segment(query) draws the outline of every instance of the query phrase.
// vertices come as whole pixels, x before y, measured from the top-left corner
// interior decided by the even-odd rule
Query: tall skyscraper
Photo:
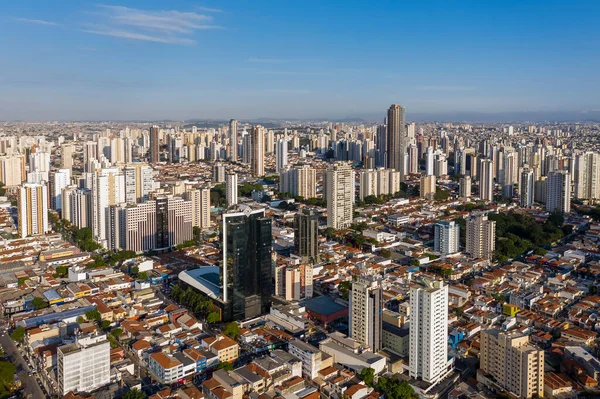
[[[457,253],[459,250],[460,226],[453,221],[440,221],[434,225],[434,250],[445,255],[450,254]]]
[[[90,392],[110,383],[110,343],[107,339],[106,335],[100,335],[80,338],[76,338],[76,342],[57,347],[57,375],[58,389],[61,397],[70,392]]]
[[[318,246],[319,242],[318,230],[319,222],[319,215],[316,210],[304,207],[296,213],[294,220],[294,255],[301,257],[302,263],[312,263],[314,264],[319,262],[319,250]]]
[[[494,184],[493,177],[493,164],[491,160],[487,159],[481,159],[479,164],[480,168],[479,190],[480,190],[479,196],[481,200],[489,201],[493,201]]]
[[[264,163],[265,145],[265,141],[264,128],[259,125],[252,127],[251,135],[250,140],[252,149],[251,152],[251,171],[253,176],[259,177],[264,175]]]
[[[18,227],[21,238],[29,236],[42,235],[49,232],[48,215],[48,189],[45,184],[25,183],[19,188],[18,197]]]
[[[534,175],[532,170],[525,169],[521,172],[519,188],[520,204],[521,207],[530,207],[533,205],[534,197]]]
[[[288,142],[287,137],[277,140],[276,147],[276,172],[281,172],[288,164]]]
[[[387,130],[388,138],[387,142],[388,146],[388,167],[400,172],[401,180],[404,180],[404,176],[406,172],[405,167],[405,162],[408,143],[407,142],[405,120],[405,108],[397,104],[393,104],[388,110],[387,122],[388,124]]]
[[[90,189],[83,188],[79,188],[76,186],[68,186],[62,190],[62,208],[61,217],[66,220],[67,220],[73,225],[79,228],[92,227],[92,193]]]
[[[229,122],[229,146],[228,151],[230,161],[236,162],[238,154],[237,155],[238,149],[238,121],[232,118]]]
[[[586,152],[582,154],[577,154],[575,161],[574,175],[575,191],[575,195],[577,199],[600,199],[600,156],[598,153],[590,152]]]
[[[431,200],[434,199],[436,191],[436,177],[437,176],[433,175],[420,176],[420,197]]]
[[[223,214],[223,270],[222,274],[223,300],[227,305],[223,320],[237,320],[255,317],[269,312],[272,290],[272,265],[271,256],[272,242],[271,219],[266,217],[264,209],[252,209],[248,207],[240,207],[240,209]]]
[[[433,148],[428,146],[426,154],[426,175],[433,175],[434,173],[434,160],[435,160]]]
[[[73,165],[73,161],[74,145],[73,143],[66,143],[61,145],[61,167],[63,168],[72,169]]]
[[[202,229],[208,228],[210,225],[210,189],[195,189],[184,192],[184,198],[191,202],[192,214],[192,227],[198,226]]]
[[[328,168],[326,172],[326,189],[327,211],[327,226],[336,229],[348,227],[352,223],[353,217],[353,210],[355,191],[354,172],[351,166],[346,163],[338,162]]]
[[[123,169],[125,189],[125,202],[133,204],[147,201],[151,192],[154,190],[154,182],[153,169],[147,164],[139,162],[127,164]]]
[[[299,196],[305,198],[316,198],[316,170],[308,165],[303,165],[301,166],[295,166],[291,168],[286,168],[280,171],[280,192],[289,193],[294,196]]]
[[[472,258],[491,259],[495,249],[495,221],[488,220],[488,216],[483,214],[475,215],[473,214],[466,219],[466,251]]]
[[[160,153],[159,126],[152,126],[150,129],[150,153],[149,160],[151,164],[155,164],[160,162]]]
[[[377,152],[376,167],[388,167],[388,139],[387,126],[385,124],[377,126],[376,148]]]
[[[227,206],[229,207],[238,204],[238,177],[236,173],[232,172],[228,172],[226,175],[226,184],[225,189]]]
[[[520,398],[544,397],[544,351],[530,344],[528,336],[517,331],[503,332],[496,329],[489,329],[481,332],[480,337],[480,368],[483,373],[491,376],[496,384]]]
[[[550,212],[569,213],[571,206],[571,176],[568,172],[561,170],[548,172],[546,183],[546,210]]]
[[[71,176],[71,170],[66,168],[50,173],[50,200],[52,209],[59,211],[61,211],[63,206],[62,195],[62,190],[70,184]]]
[[[101,245],[105,246],[107,237],[107,223],[109,215],[108,212],[110,205],[116,205],[125,202],[125,183],[124,176],[116,166],[111,168],[105,168],[98,171],[92,175],[92,228],[94,239]]]
[[[424,279],[421,286],[412,287],[410,291],[410,315],[409,344],[409,375],[413,378],[419,378],[428,383],[437,383],[450,371],[451,367],[448,360],[447,350],[448,332],[448,287],[443,281]]]
[[[459,194],[460,198],[466,199],[471,197],[471,188],[472,184],[470,176],[465,176],[461,178],[460,177],[459,186]]]
[[[27,179],[26,173],[25,160],[25,155],[12,155],[10,156],[0,156],[0,180],[7,186],[17,186]]]
[[[369,348],[374,352],[381,350],[382,323],[383,295],[380,281],[376,276],[359,276],[357,280],[353,282],[349,297],[349,336],[361,344],[364,348]]]

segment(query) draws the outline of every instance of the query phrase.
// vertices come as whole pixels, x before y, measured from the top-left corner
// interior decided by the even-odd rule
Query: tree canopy
[[[10,338],[14,341],[18,342],[22,342],[25,336],[26,331],[24,327],[18,327],[13,330],[14,331],[10,334]]]
[[[231,322],[226,325],[225,326],[222,331],[223,334],[228,336],[233,339],[237,339],[240,333],[240,329],[239,325],[235,322]]]
[[[145,393],[135,388],[126,392],[122,397],[122,399],[144,399],[147,397]]]

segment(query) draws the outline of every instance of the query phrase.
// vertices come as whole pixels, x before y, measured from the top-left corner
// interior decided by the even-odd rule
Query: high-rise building
[[[577,199],[600,199],[600,154],[592,152],[587,152],[582,154],[577,154],[575,161],[574,175],[575,195]]]
[[[480,366],[481,372],[478,372],[478,380],[482,380],[489,381],[493,379],[494,383],[518,397],[523,398],[544,397],[544,351],[530,344],[528,336],[517,331],[503,332],[496,329],[489,329],[481,332],[480,339],[481,350],[480,355]]]
[[[353,217],[353,210],[355,190],[354,172],[351,166],[346,163],[338,162],[328,168],[326,172],[326,189],[327,211],[327,226],[336,229],[348,227],[352,223]]]
[[[284,138],[277,140],[276,147],[276,172],[281,172],[288,164],[288,141],[286,136]]]
[[[57,171],[50,173],[50,198],[51,208],[58,211],[61,211],[63,207],[62,194],[62,190],[70,184],[71,176],[71,169],[60,169]]]
[[[26,173],[25,162],[25,155],[13,155],[9,156],[0,156],[0,181],[4,183],[5,186],[17,186],[27,179]]]
[[[220,183],[224,183],[226,180],[226,169],[224,165],[219,163],[217,163],[213,165],[213,182]]]
[[[25,183],[19,188],[18,197],[18,225],[20,236],[23,238],[29,236],[42,235],[49,232],[48,215],[48,189],[45,184]]]
[[[160,148],[159,127],[157,126],[152,126],[150,129],[150,150],[149,163],[154,164],[160,162]]]
[[[556,171],[549,172],[546,181],[546,210],[550,212],[569,213],[571,206],[571,175],[566,171],[558,170]]]
[[[316,210],[304,207],[296,213],[294,220],[294,254],[301,258],[302,263],[312,263],[314,264],[319,262],[318,234],[319,220],[319,215]]]
[[[238,154],[237,155],[238,149],[238,121],[232,118],[229,122],[229,139],[228,156],[231,161],[236,162]]]
[[[226,184],[225,189],[227,206],[229,207],[238,204],[238,177],[236,173],[232,172],[228,172],[226,175]]]
[[[432,200],[435,196],[436,190],[436,175],[426,175],[420,177],[420,197],[423,198]]]
[[[466,221],[466,251],[472,258],[491,259],[495,249],[495,221],[488,220],[488,215],[479,214],[469,216]]]
[[[286,168],[280,171],[280,192],[285,193],[289,193],[294,196],[299,196],[305,198],[316,198],[316,170],[308,165],[303,165],[301,166],[295,166],[291,168]]]
[[[125,202],[132,204],[140,202],[148,201],[150,193],[154,190],[154,182],[153,169],[147,164],[139,162],[127,164],[123,169],[125,189]]]
[[[532,170],[525,169],[521,172],[519,188],[520,204],[521,207],[532,207],[534,200],[534,175]]]
[[[453,221],[440,221],[434,225],[434,250],[445,255],[450,254],[457,253],[459,250],[460,226]]]
[[[493,175],[493,164],[491,160],[487,159],[481,159],[479,163],[480,167],[479,180],[479,196],[481,200],[489,201],[493,201],[494,186]]]
[[[125,185],[124,176],[118,167],[105,168],[98,171],[92,175],[92,228],[94,240],[105,247],[107,238],[107,223],[109,215],[108,212],[110,205],[116,205],[125,202]]]
[[[184,198],[191,202],[192,214],[192,227],[199,227],[203,229],[210,227],[210,189],[195,189],[184,192]]]
[[[223,214],[223,269],[222,273],[223,301],[227,304],[223,320],[237,320],[255,317],[269,312],[272,290],[272,263],[271,259],[272,241],[271,219],[266,217],[264,209],[252,209],[248,207],[241,207],[239,209]]]
[[[374,276],[360,276],[357,280],[352,283],[352,289],[349,294],[349,336],[358,342],[364,347],[376,352],[381,349],[383,297],[382,289],[380,280]]]
[[[58,390],[61,397],[70,392],[89,392],[101,387],[110,383],[110,343],[105,335],[94,336],[79,338],[73,343],[57,347],[57,374]]]
[[[83,188],[79,188],[76,186],[68,186],[63,189],[62,194],[62,203],[63,203],[61,215],[62,218],[69,221],[73,225],[79,228],[87,228],[92,226],[92,210],[91,206],[92,198],[92,193],[90,189]]]
[[[264,163],[265,145],[265,141],[264,128],[259,125],[252,127],[250,136],[251,148],[251,169],[252,175],[257,177],[264,175]]]
[[[435,158],[433,148],[428,146],[426,154],[426,175],[433,175],[434,173],[434,162]]]
[[[459,185],[459,194],[460,198],[466,199],[471,197],[471,188],[472,184],[471,177],[469,176],[464,176],[460,178]]]
[[[388,139],[387,126],[385,124],[377,126],[376,147],[377,152],[376,165],[378,167],[384,167],[384,168],[388,166]]]
[[[447,346],[448,334],[448,287],[443,281],[423,279],[422,286],[412,287],[410,291],[410,318],[409,341],[409,375],[413,378],[419,378],[428,383],[434,384],[438,382],[451,370],[453,364],[448,361],[448,350]]]
[[[408,148],[405,120],[405,108],[400,105],[394,104],[388,109],[387,124],[387,133],[388,137],[387,141],[388,147],[388,167],[400,172],[401,180],[404,180],[404,175],[406,174],[405,165],[406,153]]]
[[[30,169],[29,167],[30,172],[50,172],[50,167],[51,157],[49,152],[41,151],[38,148],[35,152],[31,152],[30,157]]]
[[[72,169],[73,165],[73,161],[74,145],[73,143],[66,143],[61,145],[61,167],[64,168],[68,169]]]
[[[302,299],[313,297],[313,266],[309,264],[291,265],[283,264],[275,267],[275,295],[283,298],[288,301],[298,301]]]

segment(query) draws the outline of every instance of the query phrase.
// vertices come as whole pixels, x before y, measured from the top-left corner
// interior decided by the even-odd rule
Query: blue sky
[[[600,110],[600,28],[597,19],[600,12],[599,1],[398,1],[180,1],[151,1],[91,2],[70,0],[6,1],[0,7],[0,120],[51,120],[238,118],[279,117],[283,118],[340,117],[383,115],[391,102],[405,104],[408,113],[437,114],[452,112],[543,112],[563,110],[582,113]]]

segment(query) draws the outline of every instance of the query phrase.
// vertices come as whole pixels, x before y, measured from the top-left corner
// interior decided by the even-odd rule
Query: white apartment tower
[[[479,189],[479,196],[481,200],[489,201],[493,201],[493,191],[494,187],[493,176],[494,170],[493,166],[493,162],[489,159],[481,159],[479,164],[480,168]]]
[[[532,207],[534,200],[534,175],[532,170],[525,169],[521,172],[519,188],[520,204],[521,207]]]
[[[238,177],[236,173],[232,172],[228,172],[226,175],[226,188],[225,186],[227,206],[229,207],[238,204]]]
[[[466,199],[471,197],[471,191],[472,181],[470,176],[465,176],[461,178],[460,177],[459,186],[459,194],[460,198]]]
[[[473,258],[489,259],[492,258],[495,248],[495,221],[489,221],[487,215],[470,215],[466,221],[466,252]]]
[[[354,172],[351,166],[346,163],[338,162],[328,168],[326,172],[326,189],[327,211],[327,226],[336,229],[348,227],[352,223],[353,217],[354,193]]]
[[[381,349],[382,322],[383,295],[380,280],[373,276],[360,276],[356,281],[352,283],[352,288],[349,299],[349,336],[358,342],[364,347],[376,352]]]
[[[229,123],[229,159],[234,162],[238,161],[237,160],[238,144],[238,137],[237,133],[238,129],[238,121],[232,118]]]
[[[294,196],[299,196],[305,198],[316,198],[316,169],[312,168],[308,165],[303,165],[301,166],[295,166],[291,168],[285,168],[280,171],[280,192],[287,192]]]
[[[264,175],[264,166],[265,144],[265,137],[264,130],[265,130],[262,126],[258,125],[252,128],[250,137],[251,149],[251,158],[250,162],[252,175],[257,177]]]
[[[278,140],[276,144],[276,172],[281,172],[288,164],[288,143],[287,136]]]
[[[110,383],[110,343],[104,335],[90,337],[78,338],[75,343],[64,345],[57,348],[57,371],[58,389],[61,396],[63,396],[69,392],[89,392],[101,387]]]
[[[434,225],[434,250],[445,255],[456,253],[459,251],[460,226],[453,221],[440,221]]]
[[[184,193],[184,198],[191,201],[192,213],[192,226],[196,226],[202,229],[208,228],[210,225],[210,189],[194,189],[196,190],[191,190]]]
[[[423,286],[413,287],[410,291],[410,301],[411,317],[409,337],[409,373],[412,378],[419,378],[428,383],[434,384],[440,381],[451,369],[452,365],[448,360],[448,286],[442,281],[423,280]]]
[[[546,210],[550,212],[569,213],[571,206],[571,175],[565,171],[553,171],[548,173],[546,184]]]
[[[18,197],[18,224],[20,236],[23,238],[29,236],[41,235],[45,234],[49,231],[48,218],[48,191],[47,186],[43,184],[25,183],[19,188]]]

